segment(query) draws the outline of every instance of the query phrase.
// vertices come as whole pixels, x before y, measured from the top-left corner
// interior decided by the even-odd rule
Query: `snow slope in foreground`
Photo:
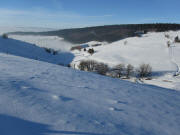
[[[179,135],[180,131],[180,92],[161,88],[159,87],[141,85],[97,75],[95,74],[78,71],[55,65],[38,61],[27,59],[20,57],[3,54],[1,52],[0,57],[0,109],[0,134],[7,135],[43,135],[48,134],[57,135],[61,134],[65,135],[69,134],[76,135]]]

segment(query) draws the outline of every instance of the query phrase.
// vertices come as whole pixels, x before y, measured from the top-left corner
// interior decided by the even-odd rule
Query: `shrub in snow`
[[[66,66],[70,68],[71,66],[71,64],[69,64]]]
[[[176,36],[174,41],[176,42],[180,42],[180,40],[178,36]]]
[[[2,37],[2,38],[7,39],[8,37],[8,35],[7,34],[3,34]]]
[[[126,70],[126,77],[129,78],[133,73],[134,67],[130,64],[128,64]]]
[[[58,51],[53,50],[53,55],[57,55],[58,53]]]
[[[124,73],[125,69],[125,65],[124,64],[120,64],[114,67],[116,68],[112,69],[115,71],[117,78],[120,78]]]
[[[126,41],[124,41],[124,45],[127,45],[128,42]]]
[[[170,35],[166,34],[165,33],[165,37],[169,39],[170,37]]]
[[[46,52],[51,54],[56,55],[58,54],[58,51],[54,50],[50,48],[44,48]]]
[[[142,78],[151,76],[152,72],[152,67],[148,64],[141,64],[138,70],[137,69],[139,77]]]
[[[47,53],[51,53],[51,49],[49,48],[44,48]]]
[[[94,54],[94,49],[92,48],[93,49],[89,49],[88,52],[89,53],[92,55]]]
[[[167,43],[168,49],[171,45],[170,41],[167,41]]]

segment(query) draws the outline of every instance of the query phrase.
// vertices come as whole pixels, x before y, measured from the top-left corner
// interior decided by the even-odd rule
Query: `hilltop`
[[[160,24],[130,24],[118,25],[100,26],[94,27],[78,28],[68,29],[52,31],[44,32],[16,32],[10,33],[8,34],[25,35],[33,35],[52,36],[58,36],[63,38],[67,41],[75,44],[79,44],[91,41],[101,41],[112,42],[129,37],[132,37],[136,35],[135,32],[139,31],[150,32],[162,32],[172,30],[180,30],[180,24],[164,24],[158,23]]]

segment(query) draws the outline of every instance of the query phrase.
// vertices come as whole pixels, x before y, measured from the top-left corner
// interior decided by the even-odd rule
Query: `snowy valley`
[[[179,53],[180,47],[180,43],[175,43],[174,40],[176,36],[180,36],[180,31],[171,31],[167,32],[157,32],[159,33],[154,32],[146,34],[145,34],[141,37],[134,37],[128,38],[115,42],[108,44],[107,42],[106,44],[102,43],[98,46],[96,47],[92,47],[92,42],[86,44],[90,44],[89,48],[93,48],[96,52],[92,55],[91,55],[87,52],[75,50],[73,52],[75,56],[72,63],[73,64],[77,65],[80,61],[85,60],[94,60],[108,64],[108,66],[112,67],[117,65],[120,64],[128,65],[129,64],[133,65],[136,70],[142,63],[143,63],[151,65],[152,69],[152,72],[153,76],[151,80],[143,80],[143,83],[155,85],[162,87],[180,90],[180,77],[178,76],[174,76],[174,75],[179,73],[180,60],[179,62],[180,55]],[[136,81],[136,78],[132,78],[128,81]],[[99,44],[101,43],[95,42],[93,43],[95,44]],[[165,36],[168,35],[168,38]]]
[[[178,34],[180,37],[180,31],[170,31],[168,32],[150,33],[146,34],[141,37],[132,37],[111,43],[93,41],[85,44],[89,46],[85,49],[93,48],[96,52],[92,55],[82,49],[81,50],[69,50],[73,47],[79,45],[66,42],[62,38],[54,36],[33,36],[11,35],[6,39],[0,37],[0,107],[0,134],[5,135],[75,135],[179,135],[180,131],[179,127],[180,123],[180,76],[173,76],[178,73],[180,64],[180,43],[174,43],[174,39]],[[128,80],[124,80],[100,75],[93,73],[81,71],[59,65],[72,65],[76,68],[81,60],[94,60],[105,63],[110,67],[123,63],[124,65],[131,64],[136,68],[142,63],[146,63],[152,66],[153,75],[151,80],[143,80],[143,82],[135,82],[133,77]],[[44,48],[49,48],[59,52],[56,54],[50,53]],[[168,39],[165,35],[169,35]],[[167,43],[171,45],[168,47]]]

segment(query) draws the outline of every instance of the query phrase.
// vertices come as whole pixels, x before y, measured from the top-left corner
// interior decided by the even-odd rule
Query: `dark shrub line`
[[[131,77],[146,78],[151,77],[152,73],[152,67],[148,64],[141,64],[138,69],[134,70],[134,66],[130,64],[129,63],[126,67],[124,64],[120,64],[112,68],[110,68],[107,64],[99,62],[92,60],[84,60],[79,63],[78,68],[79,70],[91,72],[97,73],[103,75],[109,76],[115,78],[120,78],[125,77],[125,79],[130,79],[130,77]]]

